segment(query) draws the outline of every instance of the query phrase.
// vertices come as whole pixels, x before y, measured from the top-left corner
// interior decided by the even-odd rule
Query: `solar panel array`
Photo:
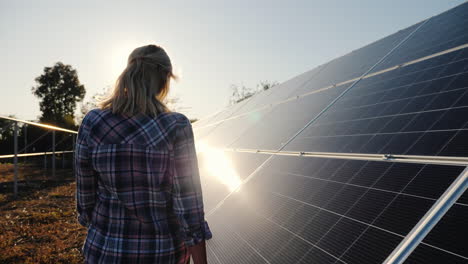
[[[405,263],[468,263],[468,197],[466,193],[451,203],[447,212],[435,209],[437,202],[454,192],[454,181],[466,179],[457,191],[462,194],[468,184],[466,169],[468,154],[468,2],[327,63],[199,121],[194,124],[207,218],[213,232],[213,238],[208,244],[209,263],[382,263],[411,235],[429,212],[440,213],[442,217],[406,259]]]

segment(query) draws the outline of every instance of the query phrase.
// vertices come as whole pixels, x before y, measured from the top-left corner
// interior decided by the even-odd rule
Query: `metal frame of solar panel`
[[[209,263],[468,263],[468,193],[468,56],[468,2],[454,8],[327,63],[206,118],[194,123],[196,142],[217,150],[210,155],[221,156],[227,161],[219,161],[221,168],[213,171],[209,154],[199,153],[206,213],[214,238],[207,243]],[[237,178],[237,183],[228,187]]]

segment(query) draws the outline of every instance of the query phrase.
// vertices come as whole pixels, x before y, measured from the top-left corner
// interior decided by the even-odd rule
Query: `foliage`
[[[232,84],[231,87],[232,93],[230,99],[230,104],[232,105],[240,102],[249,98],[255,94],[256,93],[252,88],[246,87],[246,86],[242,84],[243,85]]]
[[[262,81],[256,85],[256,88],[251,88],[244,85],[232,84],[231,87],[232,93],[229,101],[230,105],[232,105],[238,103],[247,99],[260,92],[265,91],[279,84],[275,81],[269,82],[271,81]]]
[[[257,85],[257,90],[264,91],[265,91],[279,84],[279,83],[275,81],[269,82],[271,81],[262,81],[258,84]]]
[[[14,134],[14,122],[10,120],[4,119],[0,119],[0,145],[1,143],[1,142],[8,138],[12,138]],[[15,118],[17,118],[13,115],[8,115],[8,117]]]
[[[61,62],[57,62],[53,67],[44,67],[44,73],[35,79],[37,85],[32,87],[32,91],[35,96],[41,99],[40,104],[40,108],[42,115],[39,121],[53,124],[59,126],[71,128],[75,128],[74,119],[74,112],[76,108],[76,103],[83,100],[85,93],[85,89],[84,85],[81,85],[76,70],[69,65],[66,65]]]
[[[14,141],[14,121],[9,120],[5,119],[0,119],[0,155],[5,154],[11,154],[13,153]],[[24,126],[24,124],[20,123],[18,123],[18,145],[20,145],[23,143],[19,141],[23,139],[23,131],[22,126]],[[17,118],[13,115],[9,115],[8,117],[15,118]]]

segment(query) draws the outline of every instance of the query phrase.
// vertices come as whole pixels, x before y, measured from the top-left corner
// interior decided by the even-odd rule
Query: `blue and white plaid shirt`
[[[155,119],[141,113],[132,117],[112,114],[110,110],[94,109],[85,116],[79,130],[76,143],[75,158],[77,189],[77,204],[78,220],[81,225],[88,227],[88,234],[83,247],[83,253],[87,262],[92,263],[184,263],[189,259],[186,247],[194,245],[212,236],[204,216],[202,193],[192,127],[187,117],[177,112],[160,113]]]

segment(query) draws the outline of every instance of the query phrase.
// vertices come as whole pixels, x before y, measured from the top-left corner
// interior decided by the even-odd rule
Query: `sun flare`
[[[203,162],[202,166],[206,169],[209,175],[213,177],[224,185],[231,191],[239,191],[242,182],[232,163],[230,159],[222,149],[215,148],[210,146],[204,142],[198,142],[196,147],[198,153],[202,158]]]
[[[133,50],[138,47],[141,46],[139,42],[135,41],[125,41],[127,42],[122,42],[117,44],[110,49],[110,67],[112,78],[115,80],[122,73],[126,66],[128,57]]]

